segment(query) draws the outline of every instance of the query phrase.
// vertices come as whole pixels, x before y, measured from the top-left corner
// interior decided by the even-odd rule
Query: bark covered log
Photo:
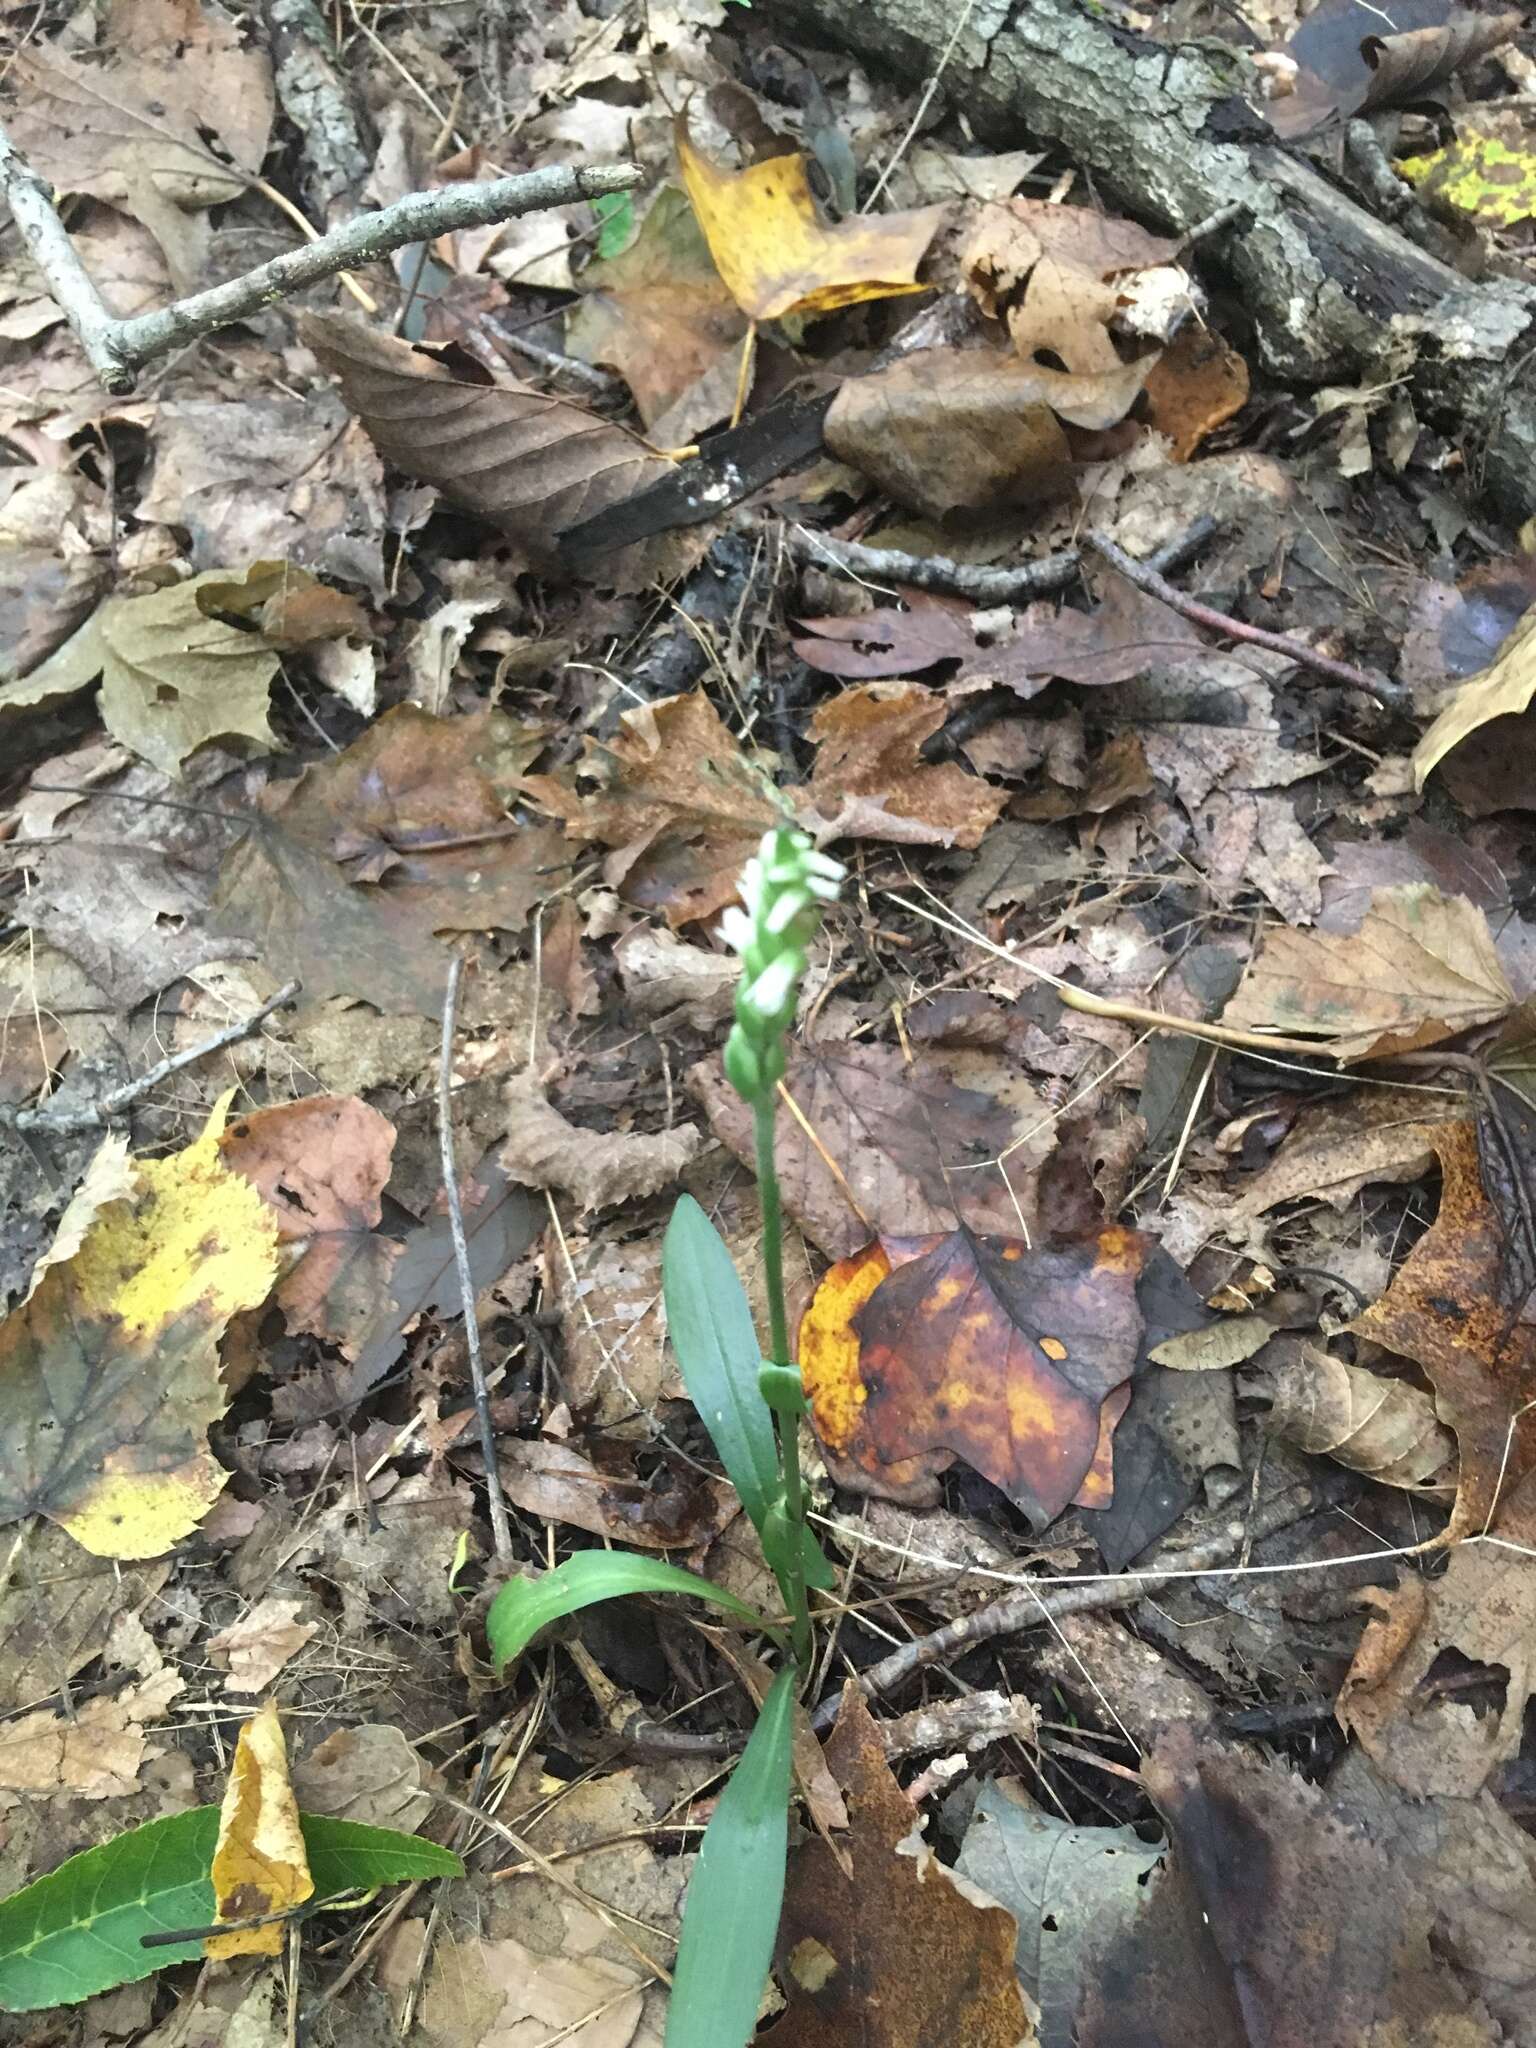
[[[1536,512],[1536,290],[1504,279],[1474,285],[1356,204],[1301,156],[1279,146],[1263,116],[1254,76],[1238,52],[1210,41],[1165,46],[1117,26],[1078,0],[974,0],[962,16],[963,0],[756,0],[755,19],[849,49],[917,88],[940,72],[939,93],[967,116],[976,135],[998,147],[1049,144],[1091,172],[1096,192],[1162,231],[1184,232],[1236,201],[1241,217],[1202,245],[1201,254],[1230,275],[1253,322],[1265,367],[1286,378],[1312,383],[1407,377],[1422,418],[1458,438],[1472,482],[1517,520]]]

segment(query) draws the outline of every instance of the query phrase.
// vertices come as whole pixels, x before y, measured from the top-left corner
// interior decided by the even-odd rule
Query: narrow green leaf
[[[706,1830],[688,1892],[666,2028],[665,2048],[742,2048],[753,2032],[773,1952],[784,1891],[794,1698],[792,1669],[778,1675],[764,1702],[755,1729]]]
[[[498,1673],[544,1628],[559,1618],[597,1602],[626,1595],[655,1592],[683,1592],[711,1602],[750,1623],[755,1628],[772,1630],[772,1625],[747,1604],[708,1580],[657,1559],[630,1553],[596,1550],[576,1554],[536,1580],[512,1579],[496,1595],[487,1614],[487,1634]]]
[[[634,208],[632,192],[602,194],[592,202],[594,213],[601,225],[596,245],[596,256],[605,261],[614,258],[624,250],[634,234]]]
[[[217,1912],[210,1870],[218,1835],[219,1809],[208,1805],[150,1822],[80,1854],[0,1903],[0,2010],[21,2012],[70,2004],[119,1985],[139,1981],[159,1968],[201,1957],[202,1941],[145,1949],[142,1935],[211,1925]],[[301,1820],[317,1898],[406,1879],[462,1874],[462,1864],[452,1852],[407,1834],[327,1817],[303,1815]]]
[[[669,1330],[688,1392],[750,1519],[758,1530],[778,1487],[778,1463],[771,1412],[759,1389],[758,1376],[763,1359],[746,1294],[725,1243],[700,1205],[685,1193],[673,1209],[663,1245],[663,1291]]]

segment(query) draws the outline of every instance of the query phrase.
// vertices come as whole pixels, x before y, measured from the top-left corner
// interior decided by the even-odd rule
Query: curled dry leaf
[[[1413,1797],[1472,1799],[1482,1790],[1494,1769],[1520,1754],[1527,1703],[1536,1691],[1536,1504],[1536,1486],[1529,1475],[1506,1502],[1498,1525],[1505,1542],[1525,1550],[1460,1543],[1453,1548],[1444,1574],[1426,1581],[1405,1572],[1396,1592],[1369,1589],[1376,1616],[1369,1622],[1339,1697],[1336,1717],[1364,1746],[1378,1772]],[[1448,1651],[1485,1669],[1496,1703],[1487,1707],[1431,1683],[1432,1670]]]
[[[228,1693],[261,1693],[318,1631],[318,1622],[298,1620],[302,1601],[267,1598],[251,1609],[242,1619],[209,1640],[208,1652],[227,1672],[223,1689]]]
[[[298,321],[301,334],[326,369],[339,377],[344,403],[362,422],[380,454],[407,475],[438,487],[451,502],[494,523],[511,537],[540,574],[560,578],[566,573],[556,542],[560,530],[592,517],[671,472],[672,464],[623,427],[604,420],[577,404],[519,383],[479,384],[457,379],[442,363],[340,314],[303,313]],[[604,580],[635,588],[676,561],[677,544],[662,536],[603,562]]]
[[[1416,786],[1422,788],[1430,773],[1454,748],[1491,721],[1525,713],[1536,693],[1536,606],[1532,606],[1512,630],[1490,665],[1464,680],[1414,750],[1413,763]]]
[[[931,765],[922,758],[923,743],[943,726],[949,709],[945,698],[912,682],[875,682],[845,691],[821,706],[811,720],[810,735],[819,747],[802,819],[820,842],[852,838],[975,848],[1002,810],[1008,796],[952,762]]]
[[[1489,1201],[1480,1173],[1476,1132],[1470,1123],[1450,1123],[1433,1134],[1442,1174],[1440,1205],[1434,1223],[1409,1253],[1383,1297],[1355,1319],[1352,1330],[1417,1363],[1431,1382],[1438,1414],[1456,1433],[1460,1454],[1460,1483],[1447,1535],[1453,1538],[1496,1525],[1500,1502],[1536,1463],[1536,1325],[1524,1320],[1525,1302],[1509,1256],[1508,1227]]]
[[[135,1161],[135,1193],[98,1209],[72,1258],[49,1268],[25,1306],[0,1324],[0,1523],[43,1512],[97,1556],[157,1557],[190,1531],[221,1491],[227,1475],[207,1447],[206,1432],[229,1398],[220,1379],[218,1345],[231,1315],[263,1302],[277,1277],[276,1228],[258,1192],[218,1158],[221,1103],[197,1142],[177,1154]]]
[[[582,1211],[641,1198],[670,1185],[698,1150],[701,1135],[692,1125],[656,1134],[599,1133],[573,1125],[549,1104],[535,1075],[524,1071],[506,1085],[508,1136],[500,1157],[508,1176],[523,1186],[559,1190],[573,1195]]]
[[[241,1728],[222,1805],[212,1871],[217,1920],[247,1920],[284,1912],[308,1899],[314,1891],[295,1799],[289,1780],[286,1747],[275,1704],[269,1703]],[[281,1923],[207,1937],[203,1954],[215,1961],[245,1955],[280,1956],[286,1943],[286,1928]]]
[[[1043,1528],[1074,1499],[1091,1508],[1105,1505],[1111,1491],[1110,1436],[1126,1403],[1115,1399],[1135,1370],[1145,1324],[1137,1297],[1145,1246],[1136,1234],[1114,1227],[1091,1241],[1051,1247],[955,1232],[936,1240],[894,1240],[837,1263],[824,1278],[800,1328],[800,1358],[814,1424],[829,1449],[882,1491],[880,1467],[896,1467],[898,1481],[933,1471],[935,1453],[961,1455]]]
[[[803,156],[778,156],[736,172],[718,166],[691,146],[685,117],[676,126],[678,157],[685,185],[719,273],[737,304],[755,322],[794,313],[814,317],[862,301],[917,291],[916,270],[945,212],[940,206],[903,214],[858,214],[830,228],[818,218]]]
[[[1345,1061],[1384,1057],[1433,1045],[1502,1015],[1516,999],[1496,952],[1485,914],[1464,897],[1448,897],[1432,886],[1421,884],[1375,891],[1359,930],[1351,935],[1271,927],[1222,1019],[1225,1024],[1284,1035],[1313,1034],[1333,1056]]]
[[[851,1827],[835,1849],[821,1838],[804,1842],[790,1860],[776,1955],[788,2010],[760,2039],[764,2048],[839,2048],[854,2040],[864,2048],[922,2048],[942,2040],[975,2048],[1029,2048],[1036,2038],[1013,1970],[1017,1928],[1013,1916],[942,1865],[921,1839],[921,1821],[888,1768],[878,1728],[856,1686],[849,1683],[825,1755],[845,1798]]]
[[[1381,1087],[1363,1091],[1363,1099],[1319,1103],[1304,1110],[1269,1162],[1249,1179],[1239,1182],[1228,1213],[1236,1222],[1256,1217],[1291,1199],[1323,1200],[1342,1212],[1368,1182],[1417,1182],[1434,1164],[1434,1129],[1464,1112],[1460,1097],[1428,1095],[1422,1091]]]
[[[1324,1455],[1383,1484],[1412,1490],[1436,1501],[1449,1502],[1455,1495],[1457,1452],[1456,1436],[1438,1417],[1432,1396],[1409,1381],[1379,1374],[1341,1360],[1319,1344],[1281,1336],[1269,1344],[1252,1377],[1270,1396],[1268,1423],[1271,1432],[1306,1453]]]

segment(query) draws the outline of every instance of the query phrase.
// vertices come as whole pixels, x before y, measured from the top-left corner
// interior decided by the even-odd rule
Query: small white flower
[[[740,907],[732,905],[722,912],[718,930],[721,938],[734,951],[741,954],[751,945],[754,934],[754,924],[752,918]]]
[[[807,879],[818,877],[832,884],[834,889],[847,875],[847,867],[833,858],[808,846],[801,856],[801,865]]]
[[[780,936],[792,925],[795,919],[811,906],[812,898],[803,887],[794,886],[788,888],[773,901],[764,922],[764,929],[769,935]]]
[[[784,953],[770,963],[737,1000],[765,1019],[775,1018],[783,1008],[805,966],[804,956],[792,950]]]

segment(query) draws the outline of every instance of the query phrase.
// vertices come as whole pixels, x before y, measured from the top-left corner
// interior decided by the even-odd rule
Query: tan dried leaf
[[[1283,1337],[1270,1346],[1258,1368],[1273,1397],[1268,1422],[1272,1432],[1306,1453],[1326,1456],[1381,1483],[1421,1493],[1438,1502],[1454,1497],[1458,1456],[1455,1434],[1439,1418],[1432,1395],[1407,1380],[1386,1377],[1341,1360],[1319,1344]]]
[[[1429,774],[1455,747],[1492,720],[1525,712],[1536,693],[1536,606],[1529,609],[1504,642],[1490,665],[1465,679],[1418,744],[1413,756],[1415,786],[1422,789]]]
[[[256,1605],[239,1621],[212,1638],[207,1646],[211,1655],[228,1672],[224,1682],[225,1693],[261,1693],[318,1631],[318,1622],[297,1620],[303,1601],[269,1598]]]
[[[646,1197],[671,1184],[700,1147],[700,1133],[690,1125],[657,1134],[598,1133],[572,1124],[550,1105],[535,1075],[525,1071],[507,1083],[508,1138],[500,1156],[508,1176],[523,1186],[558,1190],[575,1196],[581,1211]]]
[[[818,748],[805,820],[820,841],[853,838],[974,848],[999,815],[1008,795],[953,763],[930,764],[922,758],[922,743],[943,725],[949,708],[946,698],[916,683],[877,681],[845,690],[818,709],[809,729]]]

